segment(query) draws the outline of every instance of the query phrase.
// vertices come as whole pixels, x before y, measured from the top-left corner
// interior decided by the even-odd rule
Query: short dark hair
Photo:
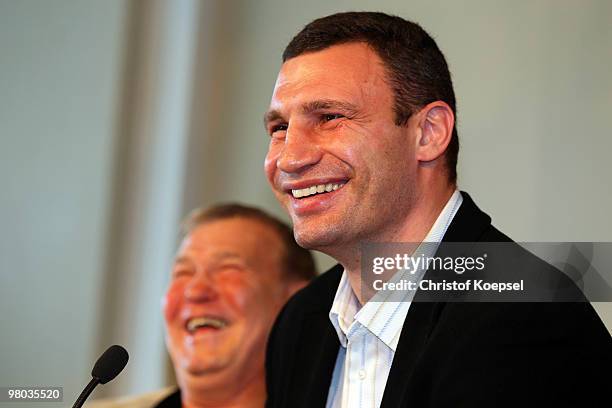
[[[187,216],[182,225],[182,230],[185,237],[197,227],[203,224],[214,221],[232,218],[244,218],[257,221],[269,227],[277,233],[283,245],[282,269],[286,277],[290,280],[312,280],[317,274],[315,264],[312,255],[308,250],[301,247],[296,242],[291,228],[282,221],[260,209],[253,207],[235,203],[222,203],[206,208],[195,209]]]
[[[394,109],[396,126],[404,125],[413,114],[429,103],[439,100],[448,104],[456,116],[456,102],[450,74],[445,58],[432,37],[417,24],[398,17],[379,12],[343,12],[317,19],[308,24],[292,39],[283,52],[283,62],[305,53],[320,51],[334,45],[355,42],[363,42],[373,49],[382,60],[388,73],[387,81],[394,93],[395,100]],[[445,154],[449,181],[455,184],[457,176],[456,169],[459,147],[458,133],[455,126],[452,133],[451,140]]]

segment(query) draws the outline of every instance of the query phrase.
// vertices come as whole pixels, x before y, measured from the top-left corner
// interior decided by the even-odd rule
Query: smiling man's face
[[[348,43],[301,55],[288,60],[283,64],[277,79],[269,109],[265,116],[266,128],[271,138],[265,162],[266,175],[277,198],[292,217],[296,239],[302,246],[333,254],[340,248],[353,246],[365,240],[383,240],[393,236],[394,229],[406,218],[415,194],[413,188],[417,163],[415,156],[416,126],[409,120],[406,126],[397,126],[394,121],[394,99],[382,61],[374,51],[363,43]]]
[[[182,242],[177,255],[170,284],[164,299],[164,312],[167,334],[167,345],[180,383],[186,381],[200,389],[230,388],[233,384],[247,383],[250,377],[263,376],[265,345],[268,333],[279,310],[287,296],[281,265],[283,246],[281,239],[276,232],[259,221],[246,218],[235,217],[207,222],[194,228]]]

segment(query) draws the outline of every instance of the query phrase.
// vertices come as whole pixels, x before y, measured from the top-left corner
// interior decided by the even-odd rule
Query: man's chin
[[[322,252],[326,252],[325,249],[335,245],[338,241],[338,238],[333,235],[330,230],[319,229],[301,228],[295,227],[294,234],[296,241],[301,247],[312,250],[317,250]]]
[[[200,376],[211,375],[222,372],[223,370],[227,368],[228,364],[220,359],[216,356],[200,356],[186,357],[182,364],[182,368],[184,372],[191,376]]]

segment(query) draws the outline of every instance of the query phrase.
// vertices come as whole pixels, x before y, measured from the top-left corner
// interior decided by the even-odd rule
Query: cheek
[[[243,316],[251,314],[260,306],[258,304],[265,301],[263,297],[259,295],[259,290],[253,286],[253,283],[239,278],[226,278],[223,282],[219,282],[219,288],[222,288],[223,295],[222,295],[229,308],[238,316]]]
[[[264,171],[267,178],[270,184],[274,185],[274,179],[277,168],[276,164],[280,153],[281,146],[279,142],[272,139],[270,141],[268,152],[265,158],[264,165]]]
[[[327,153],[335,158],[354,171],[358,171],[365,166],[370,165],[376,158],[377,144],[380,137],[378,133],[369,129],[365,129],[352,124],[345,124],[342,129],[338,132],[337,137],[332,138],[320,143],[325,143]],[[381,165],[379,163],[372,165]]]
[[[180,282],[172,282],[169,287],[163,299],[163,312],[166,322],[170,323],[178,317],[180,309],[181,300],[183,296],[184,288],[184,283]]]
[[[376,174],[383,173],[387,176],[390,174],[396,174],[398,178],[404,176],[411,168],[416,166],[416,161],[414,157],[414,150],[410,142],[410,137],[392,127],[381,127],[378,132],[386,137],[371,138],[377,142],[361,150],[357,154],[362,154],[362,162],[369,163],[376,163]]]

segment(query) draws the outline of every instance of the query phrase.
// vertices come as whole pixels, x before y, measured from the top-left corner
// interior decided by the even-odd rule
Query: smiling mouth
[[[200,329],[209,329],[220,330],[228,326],[229,323],[224,319],[219,317],[209,316],[203,316],[201,317],[195,317],[188,320],[186,324],[186,328],[188,332],[193,333]]]
[[[313,185],[302,189],[292,189],[291,193],[294,198],[298,199],[320,194],[324,194],[341,189],[346,183],[346,181],[342,182]]]

